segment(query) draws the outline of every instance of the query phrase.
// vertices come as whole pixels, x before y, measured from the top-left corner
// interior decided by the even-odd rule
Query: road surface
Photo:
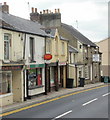
[[[83,92],[79,92],[79,93],[63,97],[61,99],[57,99],[40,105],[40,104],[37,106],[29,108],[31,109],[26,109],[19,112],[14,113],[3,117],[4,118],[48,118],[50,120],[56,120],[60,118],[97,118],[97,119],[98,120],[98,118],[104,118],[108,118],[109,108],[109,101],[110,91],[108,90],[108,86],[104,87],[98,88]]]

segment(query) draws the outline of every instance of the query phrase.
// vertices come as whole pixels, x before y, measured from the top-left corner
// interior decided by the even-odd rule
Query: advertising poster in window
[[[37,83],[36,73],[36,69],[32,69],[28,70],[28,88],[31,89],[36,87]]]

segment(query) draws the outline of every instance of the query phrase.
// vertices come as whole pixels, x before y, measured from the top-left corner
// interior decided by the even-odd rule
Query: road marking
[[[97,98],[96,98],[92,100],[87,102],[82,105],[83,106],[87,105],[99,99]]]
[[[104,97],[110,94],[110,93],[105,93],[107,94],[101,95]]]
[[[72,110],[69,111],[64,113],[58,116],[51,120],[54,120],[62,117],[72,112]]]
[[[22,111],[28,109],[41,105],[54,101],[60,99],[70,96],[81,93],[92,90],[100,88],[110,86],[108,85],[102,85],[100,86],[91,88],[80,91],[75,92],[65,95],[52,99],[39,103],[38,103],[31,105],[21,108],[7,112],[0,114],[0,117],[6,116],[12,114]]]

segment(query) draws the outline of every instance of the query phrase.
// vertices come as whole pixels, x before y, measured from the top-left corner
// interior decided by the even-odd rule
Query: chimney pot
[[[40,11],[40,14],[42,14],[42,11]]]
[[[32,6],[32,13],[34,13],[34,8]]]
[[[56,9],[55,8],[55,13],[57,13]]]
[[[47,8],[47,13],[48,15],[49,11]]]
[[[58,9],[58,13],[60,13],[60,9]]]
[[[43,10],[43,14],[45,14],[45,10]]]
[[[37,13],[37,8],[35,8],[35,13]]]
[[[4,1],[4,5],[7,5],[6,1],[5,3]]]

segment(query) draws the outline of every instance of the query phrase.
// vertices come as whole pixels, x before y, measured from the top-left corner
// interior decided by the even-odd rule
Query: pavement
[[[32,98],[27,100],[23,102],[18,103],[14,103],[10,105],[2,107],[2,113],[6,112],[20,108],[30,105],[32,105],[32,104],[41,102],[47,100],[57,97],[71,93],[79,91],[86,89],[95,87],[100,86],[105,84],[100,82],[98,83],[92,84],[88,84],[83,87],[71,88],[60,88],[59,91],[53,91],[49,93],[46,95],[43,94],[38,96],[32,97]]]

